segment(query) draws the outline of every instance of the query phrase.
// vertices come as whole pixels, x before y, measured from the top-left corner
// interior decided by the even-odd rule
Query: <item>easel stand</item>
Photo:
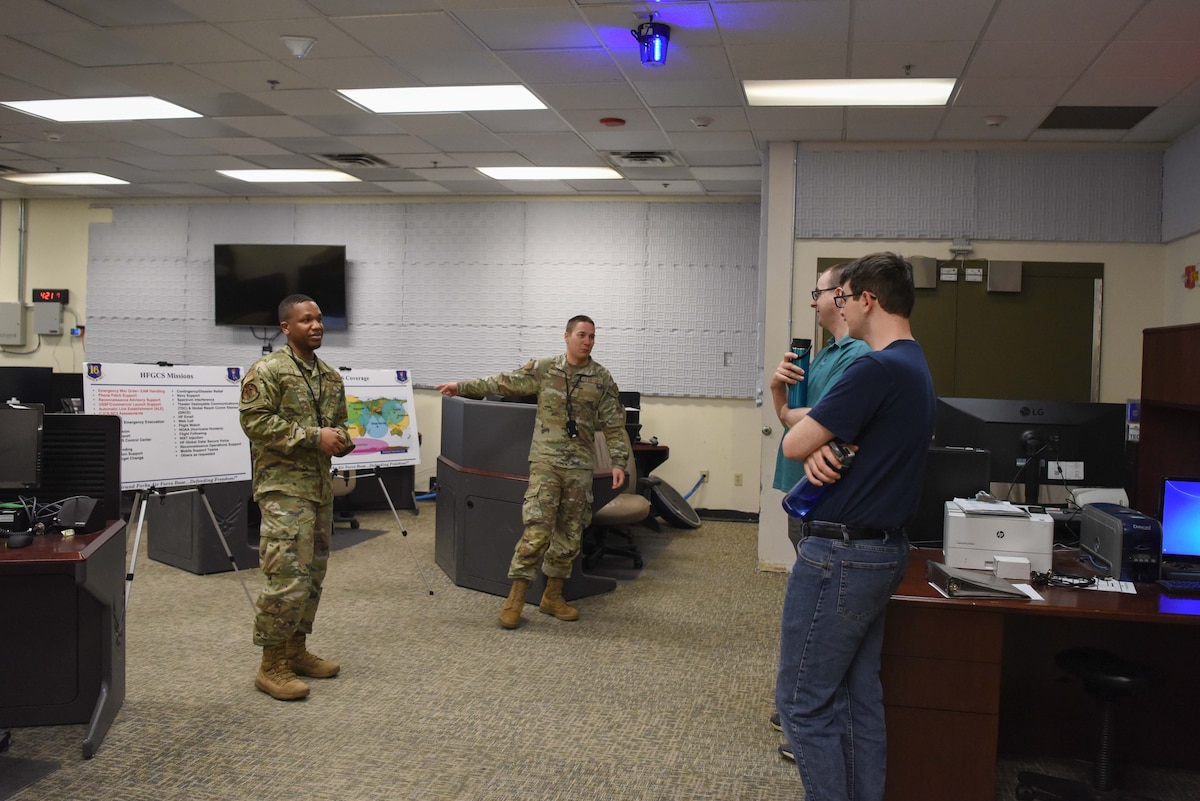
[[[168,491],[152,487],[146,490],[136,492],[133,504],[133,513],[137,515],[134,545],[132,551],[129,570],[126,575],[125,604],[127,610],[134,576],[134,572],[145,516],[145,510],[151,496],[157,496],[162,501],[169,496],[198,493],[234,572],[239,574],[239,580],[251,606],[255,608],[254,600],[244,580],[218,520],[210,502],[202,487],[197,487]]]
[[[396,521],[402,536],[407,545],[417,572],[431,597],[434,593],[423,571],[408,539],[408,533],[404,526],[389,492],[382,477],[374,472],[362,473],[354,470],[356,479],[375,477],[379,484],[382,493]],[[340,471],[335,467],[332,474],[335,481],[340,477],[347,481],[349,480],[349,471]]]

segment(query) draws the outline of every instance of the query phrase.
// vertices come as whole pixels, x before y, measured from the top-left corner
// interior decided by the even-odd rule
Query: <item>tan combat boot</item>
[[[255,679],[255,687],[279,700],[296,700],[306,697],[309,693],[309,687],[298,678],[288,665],[286,644],[264,646],[262,663]]]
[[[510,592],[503,606],[499,617],[501,626],[508,629],[515,629],[519,625],[530,581],[526,579],[514,579]]]
[[[562,590],[564,579],[547,577],[545,590],[539,607],[541,612],[554,615],[558,620],[573,621],[579,619],[579,613],[577,609],[567,604],[562,595]]]
[[[339,664],[322,658],[306,650],[306,634],[297,632],[292,637],[286,645],[286,649],[288,665],[297,675],[315,678],[328,678],[336,676],[341,668]]]

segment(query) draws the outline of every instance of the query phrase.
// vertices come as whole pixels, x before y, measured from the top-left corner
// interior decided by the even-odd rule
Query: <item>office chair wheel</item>
[[[640,556],[636,556],[633,560],[633,565],[635,569],[642,569],[644,564],[643,560]]]
[[[356,519],[350,520],[350,525],[351,529],[356,529],[360,528],[360,522]]]

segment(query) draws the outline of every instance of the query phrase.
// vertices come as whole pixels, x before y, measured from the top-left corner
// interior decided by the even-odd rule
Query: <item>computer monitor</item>
[[[19,405],[0,404],[0,488],[28,490],[38,489],[41,477],[42,450],[43,406],[35,404]]]
[[[57,408],[58,400],[52,397],[53,367],[2,366],[0,370],[0,404],[15,399],[24,404],[41,404],[53,409]]]
[[[1039,503],[1041,486],[1049,484],[1068,487],[1123,487],[1125,482],[1125,404],[961,398],[938,398],[934,444],[944,447],[973,447],[987,450],[991,453],[989,472],[991,483],[1000,485],[1010,500],[1014,485],[1024,485],[1024,502]]]
[[[1162,533],[1162,564],[1200,571],[1200,478],[1167,477],[1163,481],[1161,521]]]

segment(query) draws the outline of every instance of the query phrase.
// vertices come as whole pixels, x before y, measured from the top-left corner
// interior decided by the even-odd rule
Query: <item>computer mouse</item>
[[[12,533],[5,539],[6,547],[11,549],[29,546],[33,540],[33,535],[29,533]]]

